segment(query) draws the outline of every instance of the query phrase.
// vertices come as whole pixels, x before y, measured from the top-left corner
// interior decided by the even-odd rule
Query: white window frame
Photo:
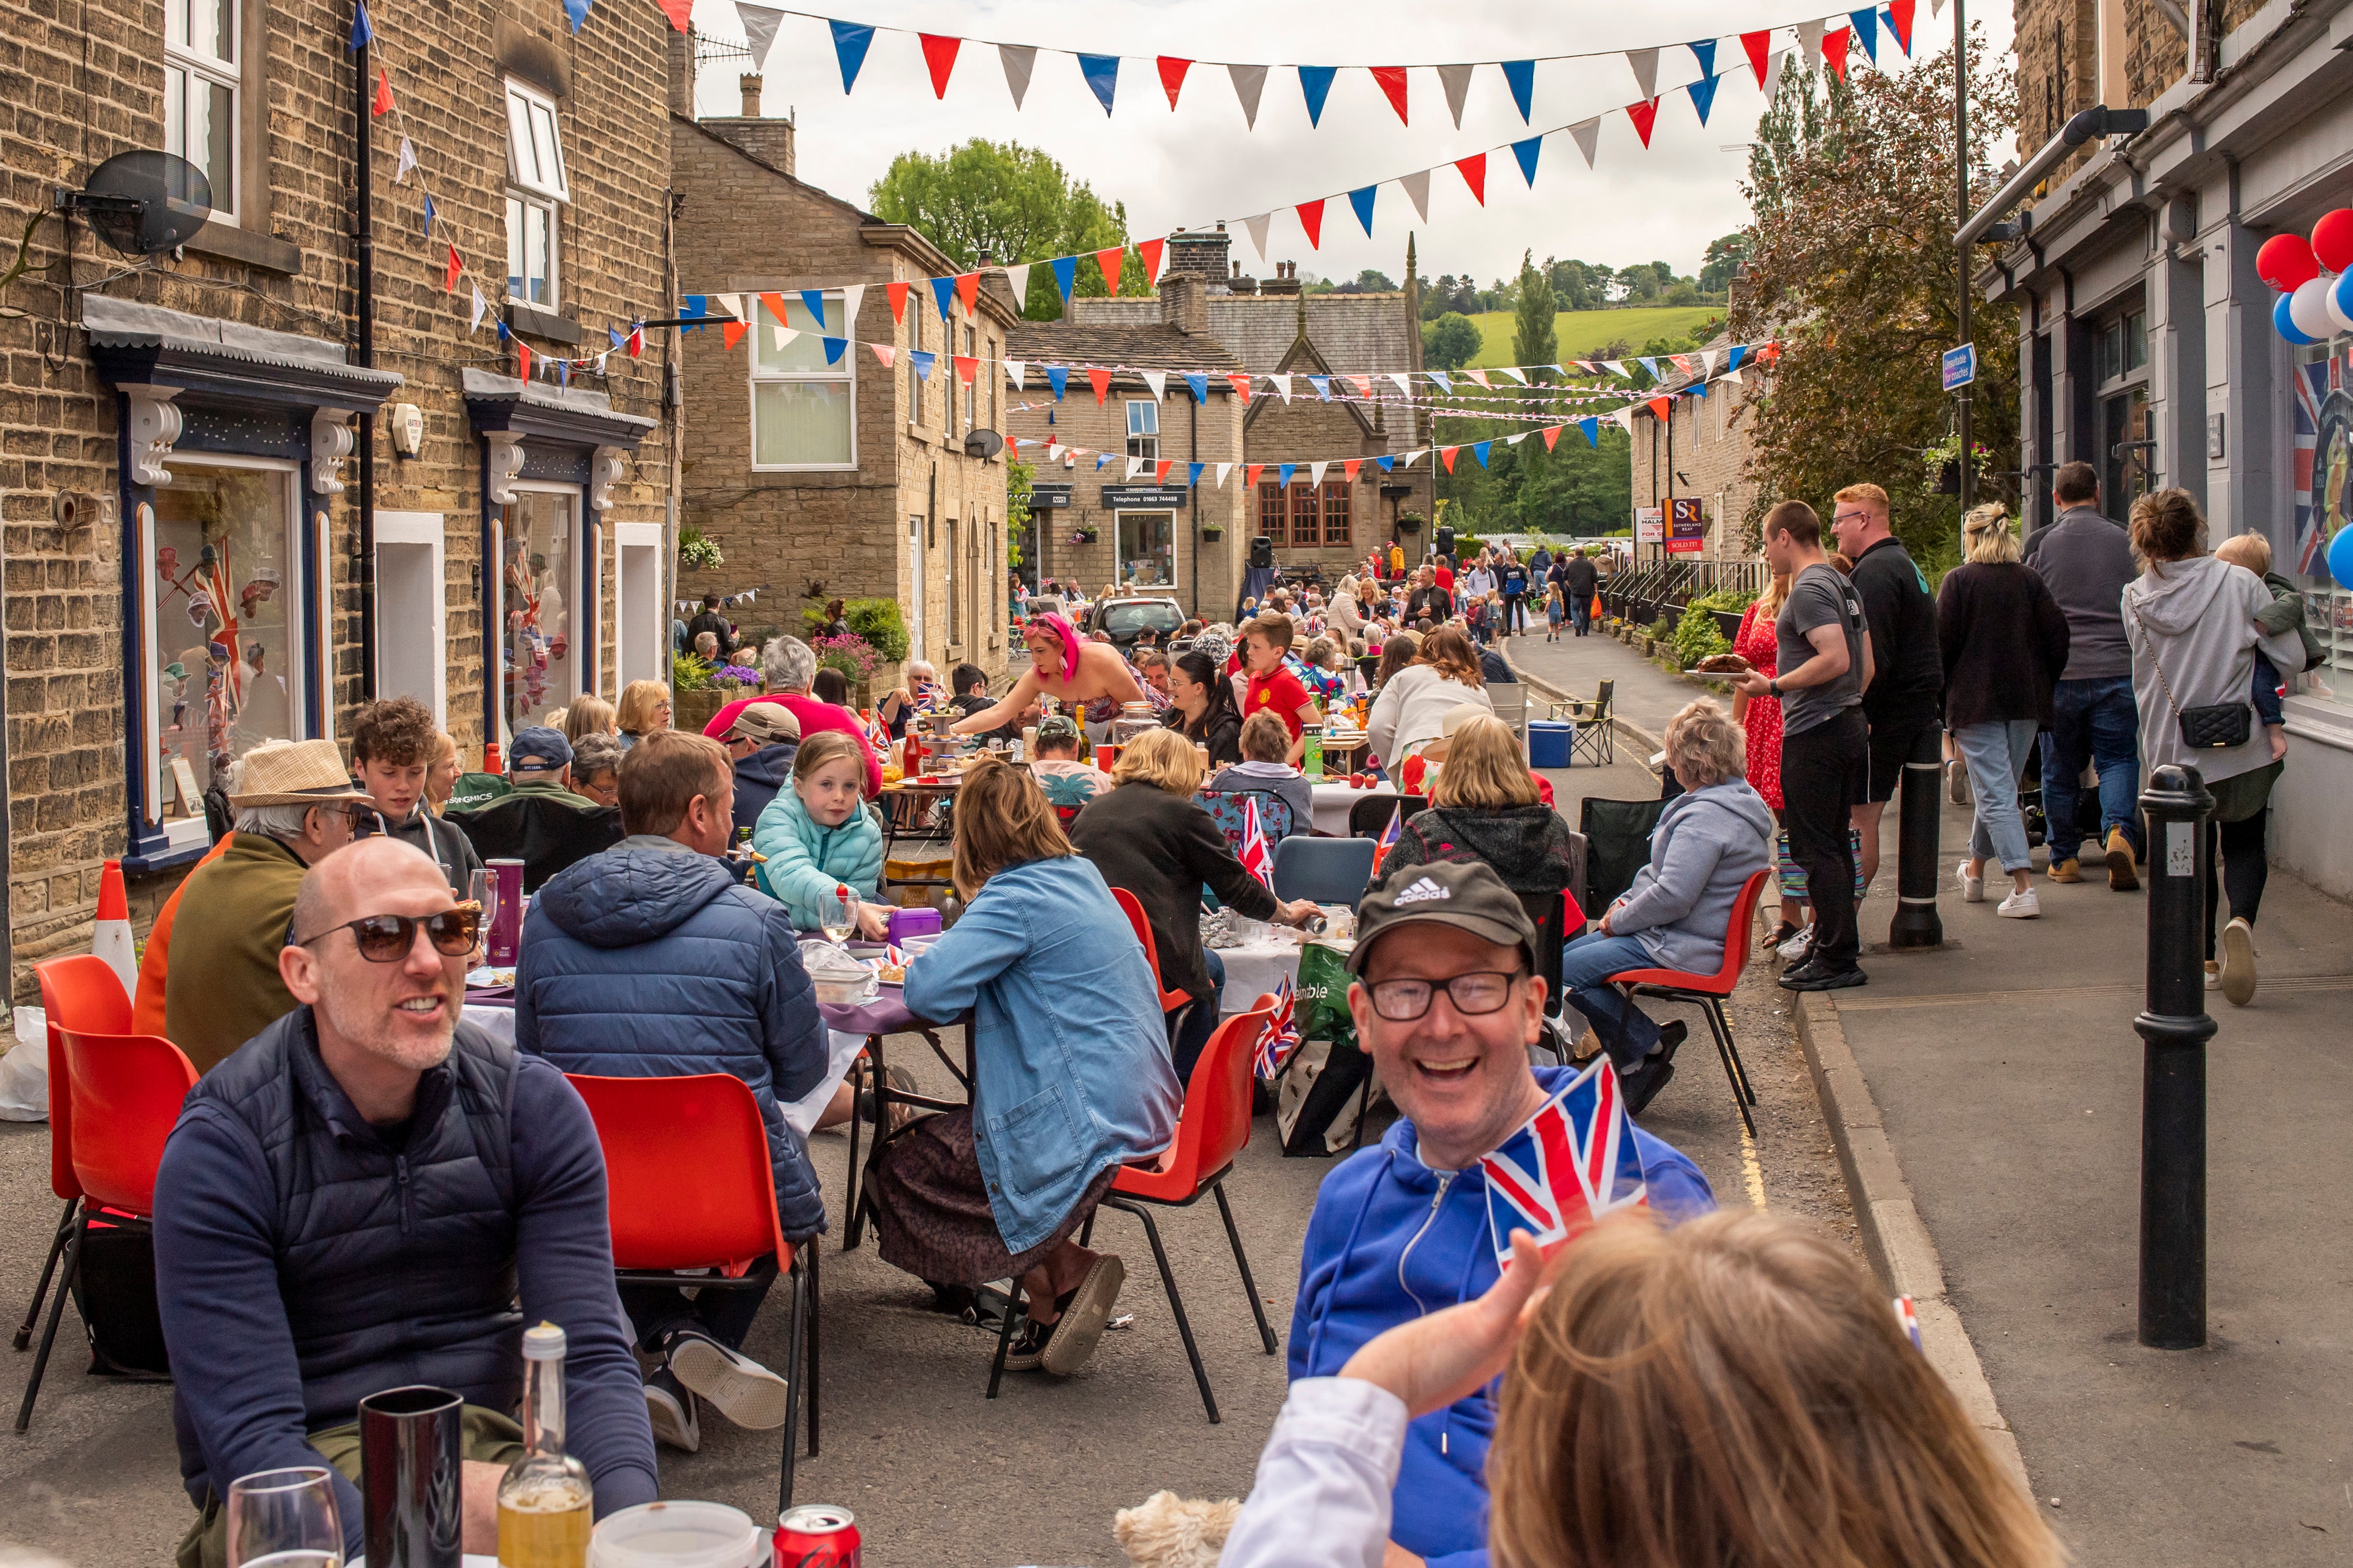
[[[511,77],[504,83],[508,121],[508,179],[512,187],[562,202],[570,201],[556,104],[552,97]],[[550,136],[549,151],[555,165],[552,180],[542,169],[524,170],[518,153],[517,138],[519,133],[528,145],[537,145],[531,134],[533,110],[544,115]],[[534,151],[533,163],[539,163]]]
[[[166,0],[164,59],[166,69],[164,112],[167,129],[171,121],[169,72],[185,71],[193,80],[224,88],[229,92],[228,127],[230,139],[227,159],[229,187],[226,193],[213,181],[213,216],[235,226],[243,193],[240,163],[244,154],[241,118],[243,108],[242,63],[239,58],[224,58],[197,52],[185,37],[185,22],[175,26],[174,18],[183,16],[191,0]],[[242,55],[244,8],[248,0],[229,0],[228,35],[231,48]],[[182,142],[178,155],[186,156],[185,107],[180,117]]]
[[[504,81],[508,132],[506,200],[509,256],[508,299],[529,308],[554,313],[561,304],[561,207],[569,202],[567,163],[561,138],[560,119],[554,98],[511,77]],[[523,237],[516,227],[517,206],[524,216],[535,211],[544,216],[547,230],[547,298],[535,301],[514,293],[515,260],[523,248]],[[554,163],[553,176],[542,166],[533,129],[542,117],[547,132],[549,161]],[[523,254],[522,289],[529,293],[528,256]],[[524,167],[523,150],[532,149],[532,167]]]
[[[756,342],[747,356],[747,424],[749,465],[754,472],[855,472],[859,467],[859,426],[856,374],[857,358],[853,322],[844,320],[844,336],[848,342],[839,366],[825,363],[813,370],[787,371],[762,370]],[[796,383],[837,383],[849,389],[849,452],[845,462],[811,464],[762,463],[758,461],[757,398],[760,385]],[[764,302],[752,300],[752,332],[767,331],[772,320]],[[935,376],[944,371],[953,383],[954,364],[944,358],[933,365]],[[828,304],[845,301],[842,289],[825,289],[822,296]],[[798,303],[797,290],[786,295],[792,302]],[[920,391],[916,419],[921,417]]]
[[[1157,462],[1157,422],[1158,404],[1153,398],[1125,400],[1125,454],[1128,458]]]
[[[569,498],[572,503],[574,571],[565,589],[582,599],[601,600],[603,584],[601,559],[585,593],[580,588],[580,556],[586,550],[589,532],[585,489],[579,485],[555,481],[517,479],[512,486],[519,506],[524,493],[555,494]],[[508,537],[502,508],[492,521],[493,553],[490,597],[499,659],[503,660],[508,632],[505,622],[505,560]],[[501,661],[491,677],[497,696],[495,722],[502,747],[512,739]],[[579,639],[575,637],[571,678],[562,697],[566,704],[587,689],[584,678],[594,658],[579,650]]]

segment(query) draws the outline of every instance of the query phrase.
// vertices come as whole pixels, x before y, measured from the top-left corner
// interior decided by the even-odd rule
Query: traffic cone
[[[128,911],[125,886],[119,859],[107,859],[103,864],[91,952],[110,964],[121,983],[126,999],[135,996],[138,967]]]

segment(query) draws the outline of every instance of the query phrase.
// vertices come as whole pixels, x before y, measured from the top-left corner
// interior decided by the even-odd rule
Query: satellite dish
[[[994,457],[1006,446],[1003,437],[992,429],[982,428],[970,431],[965,438],[964,447],[967,456],[984,459]]]
[[[111,247],[128,255],[143,256],[173,249],[195,235],[206,225],[212,209],[212,192],[206,175],[185,159],[161,151],[136,151],[111,157],[91,172],[84,191],[58,193],[58,206],[80,212],[92,229]]]

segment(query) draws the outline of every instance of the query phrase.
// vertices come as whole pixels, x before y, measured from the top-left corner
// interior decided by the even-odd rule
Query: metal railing
[[[1622,619],[1647,626],[1663,613],[1677,618],[1691,600],[1725,590],[1753,595],[1761,594],[1770,579],[1769,569],[1758,560],[1688,557],[1653,563],[1617,574],[1599,589],[1606,610]]]

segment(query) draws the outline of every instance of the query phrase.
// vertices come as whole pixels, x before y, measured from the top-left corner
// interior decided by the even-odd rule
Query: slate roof
[[[1124,365],[1153,370],[1232,372],[1245,367],[1215,341],[1197,338],[1160,321],[1156,298],[1116,302],[1145,307],[1134,321],[1019,322],[1008,332],[1008,358],[1075,364]]]
[[[1403,294],[1393,293],[1290,295],[1211,295],[1206,301],[1210,335],[1225,344],[1242,366],[1256,375],[1275,373],[1297,336],[1300,303],[1304,299],[1309,335],[1325,361],[1339,374],[1366,374],[1413,368],[1418,349],[1418,326],[1408,321]],[[1086,326],[1133,326],[1159,321],[1159,300],[1150,298],[1071,300],[1069,321]]]

